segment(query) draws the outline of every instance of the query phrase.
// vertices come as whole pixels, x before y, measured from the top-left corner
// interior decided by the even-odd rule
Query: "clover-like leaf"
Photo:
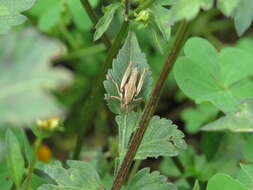
[[[5,33],[13,26],[15,26],[23,23],[24,21],[25,23],[26,17],[20,13],[27,10],[31,8],[35,1],[36,0],[0,0],[0,34]]]
[[[139,80],[141,75],[144,71],[145,68],[147,71],[144,76],[144,82],[142,87],[139,93],[135,98],[138,99],[138,98],[142,98],[144,102],[148,99],[152,89],[152,81],[151,71],[149,71],[149,66],[146,59],[145,55],[141,52],[137,39],[134,33],[130,32],[126,40],[124,45],[120,51],[116,59],[114,59],[112,65],[112,69],[109,69],[107,75],[115,81],[120,88],[120,86],[121,82],[128,66],[131,61],[133,63],[132,67],[137,67],[138,71],[138,78]],[[121,101],[110,98],[110,97],[115,96],[120,97],[120,96],[117,91],[116,85],[111,81],[113,80],[108,80],[104,81],[104,86],[106,90],[107,94],[105,95],[108,102],[108,105],[111,111],[115,113],[121,113],[121,109],[120,102]]]
[[[100,38],[108,28],[113,18],[116,11],[121,5],[121,3],[114,3],[110,5],[105,8],[105,12],[104,16],[100,18],[99,22],[97,23],[95,27],[96,29],[94,36],[94,40],[96,40]]]
[[[3,36],[0,40],[0,46],[5,48],[0,48],[0,86],[1,90],[0,95],[0,114],[1,112],[0,124],[7,123],[15,125],[22,125],[30,123],[39,118],[49,117],[63,113],[63,109],[62,106],[58,105],[49,93],[49,90],[54,89],[61,84],[67,84],[70,80],[71,76],[67,70],[60,68],[53,68],[50,64],[51,59],[60,55],[64,50],[61,44],[54,40],[44,37],[34,30],[30,28],[21,32],[13,33]]]
[[[253,75],[253,56],[244,50],[237,48],[223,48],[220,53],[206,40],[194,37],[188,40],[184,48],[185,56],[178,59],[174,68],[174,74],[177,83],[183,92],[198,103],[200,103],[208,101],[212,103],[218,108],[224,112],[236,111],[239,107],[239,102],[243,99],[253,97],[253,82],[248,78]]]
[[[219,0],[217,5],[220,10],[226,15],[228,16],[232,16],[234,19],[236,29],[237,33],[241,36],[250,26],[252,22],[253,18],[253,1],[251,0],[229,0],[231,1],[223,0]]]
[[[152,172],[151,173],[149,168],[143,168],[135,174],[135,175],[128,185],[127,184],[126,190],[175,190],[177,189],[176,186],[171,183],[168,183],[167,180],[166,176],[160,175],[161,174],[157,171]]]
[[[146,132],[140,145],[135,156],[135,159],[144,159],[148,157],[169,156],[174,156],[178,155],[179,151],[186,148],[186,145],[183,139],[184,135],[181,131],[177,129],[177,126],[173,124],[170,120],[164,119],[159,118],[158,116],[154,116],[151,120],[148,127]],[[116,116],[116,121],[119,127],[119,162],[121,162],[127,150],[131,135],[133,134],[137,127],[139,118],[140,118],[140,113],[131,112],[127,114]]]
[[[214,3],[214,1],[212,0],[190,0],[192,1],[186,0],[175,0],[177,1],[173,1],[173,5],[170,11],[171,16],[170,23],[173,24],[181,20],[191,20],[197,16],[197,15],[201,9],[206,10],[207,10],[211,9]]]
[[[201,129],[203,130],[210,131],[225,130],[229,130],[235,132],[252,132],[253,130],[253,99],[247,99],[249,100],[244,100],[240,105],[240,109],[234,112],[229,113],[217,120],[206,125]]]
[[[98,190],[103,189],[101,181],[95,169],[88,163],[80,161],[67,161],[68,169],[63,168],[59,163],[55,164],[49,164],[45,166],[45,170],[44,171],[57,183],[55,184],[44,184],[37,189],[40,190],[58,190],[62,189],[67,190]]]

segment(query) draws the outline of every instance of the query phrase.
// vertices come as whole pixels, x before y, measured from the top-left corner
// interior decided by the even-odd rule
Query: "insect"
[[[133,66],[133,62],[130,61],[130,62],[124,74],[121,83],[119,88],[119,86],[115,80],[109,75],[107,75],[107,80],[111,80],[115,85],[119,96],[110,96],[109,98],[118,100],[120,101],[121,109],[125,110],[125,111],[129,110],[129,107],[130,103],[134,102],[137,103],[144,100],[140,97],[141,98],[136,98],[140,92],[142,88],[144,82],[145,76],[146,71],[147,73],[147,69],[145,68],[141,75],[137,69],[138,68]]]

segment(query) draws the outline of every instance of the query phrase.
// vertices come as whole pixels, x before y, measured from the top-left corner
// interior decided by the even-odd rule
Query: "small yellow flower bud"
[[[60,118],[58,117],[54,117],[50,118],[46,120],[37,120],[37,126],[43,130],[52,131],[56,129],[58,126],[59,128]]]

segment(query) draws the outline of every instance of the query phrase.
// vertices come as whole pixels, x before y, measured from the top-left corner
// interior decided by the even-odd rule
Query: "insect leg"
[[[121,96],[121,93],[119,87],[117,83],[112,77],[111,75],[106,75],[107,80],[111,80],[116,87],[117,91],[119,96]]]
[[[120,89],[123,89],[125,84],[126,84],[127,81],[131,72],[131,70],[133,63],[134,62],[130,61],[128,66],[124,74],[121,82]]]
[[[136,94],[137,95],[138,95],[142,88],[144,82],[145,76],[146,71],[147,73],[147,69],[145,68],[142,74],[138,83]]]

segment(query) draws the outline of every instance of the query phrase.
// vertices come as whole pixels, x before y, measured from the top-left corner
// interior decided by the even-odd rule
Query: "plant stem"
[[[40,146],[42,142],[42,138],[38,137],[37,137],[34,144],[34,154],[32,159],[29,165],[27,177],[26,176],[24,190],[30,190],[32,177],[35,164],[37,160],[37,153]]]
[[[129,175],[129,177],[127,181],[127,184],[131,183],[129,182],[131,181],[138,170],[142,162],[142,160],[136,160],[134,163]]]
[[[90,19],[93,22],[94,26],[97,24],[99,19],[98,18],[98,17],[90,4],[88,0],[81,0],[81,2]],[[103,37],[101,38],[103,42],[107,48],[108,49],[110,49],[111,45],[111,42],[107,35],[105,33],[101,36]]]
[[[109,68],[114,57],[117,53],[119,49],[121,44],[125,38],[127,34],[129,25],[129,21],[125,21],[122,25],[120,30],[110,49],[109,50],[108,55],[106,59],[100,74],[94,84],[91,94],[89,98],[86,102],[82,110],[81,109],[82,120],[81,124],[85,126],[90,125],[99,104],[101,104],[102,96],[102,83],[104,79],[106,73]],[[81,127],[79,132],[74,152],[73,157],[73,159],[78,160],[80,155],[83,139],[85,132],[85,127]]]
[[[144,112],[138,126],[137,130],[134,135],[130,142],[130,144],[128,150],[121,166],[114,180],[113,185],[111,190],[119,190],[121,187],[124,179],[127,174],[132,163],[136,152],[141,142],[150,120],[153,115],[156,108],[163,88],[166,80],[171,70],[186,39],[187,34],[188,24],[186,21],[183,21],[180,26],[177,33],[174,43],[171,49],[170,49],[168,57],[163,67],[150,97],[150,98],[145,107]]]

